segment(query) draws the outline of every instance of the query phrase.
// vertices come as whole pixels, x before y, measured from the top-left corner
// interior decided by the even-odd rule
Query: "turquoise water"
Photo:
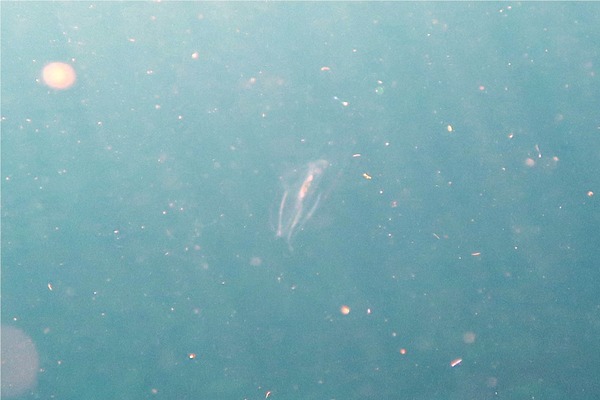
[[[101,3],[2,3],[2,323],[20,328],[35,341],[41,364],[37,385],[22,398],[291,399],[596,399],[600,395],[598,268],[600,169],[598,50],[600,4],[586,3]],[[74,87],[61,91],[49,89],[40,78],[42,67],[52,61],[71,63],[78,75]],[[276,237],[280,218],[295,228],[290,236]],[[322,174],[308,179],[307,166],[329,162]]]

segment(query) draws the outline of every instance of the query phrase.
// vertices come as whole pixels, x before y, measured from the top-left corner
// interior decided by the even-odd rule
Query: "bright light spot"
[[[72,66],[68,64],[60,62],[54,62],[44,66],[42,73],[43,82],[52,89],[63,90],[70,88],[76,82],[76,73]]]

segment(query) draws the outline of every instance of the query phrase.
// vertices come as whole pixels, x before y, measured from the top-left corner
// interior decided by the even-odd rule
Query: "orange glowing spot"
[[[52,89],[62,90],[70,88],[75,83],[76,77],[75,71],[71,65],[60,62],[55,62],[47,64],[43,69],[42,74],[43,82]]]
[[[349,314],[351,310],[349,306],[346,305],[342,305],[340,308],[340,312],[344,315],[348,315]]]
[[[403,355],[407,354],[407,350],[405,348],[401,348],[399,351],[401,355]]]
[[[189,359],[194,359],[198,356],[194,353],[189,353],[188,356]]]

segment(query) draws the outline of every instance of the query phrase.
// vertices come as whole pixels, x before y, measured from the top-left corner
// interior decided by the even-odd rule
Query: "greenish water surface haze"
[[[600,397],[599,204],[600,172],[600,3],[231,2],[1,2],[1,246],[1,324],[18,328],[31,337],[40,356],[37,382],[18,399],[57,399],[596,399]],[[70,64],[78,76],[73,87],[53,90],[41,79],[42,68],[52,61]]]

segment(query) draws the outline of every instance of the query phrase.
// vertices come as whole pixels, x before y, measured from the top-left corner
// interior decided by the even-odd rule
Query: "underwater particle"
[[[457,358],[455,359],[450,362],[450,366],[453,367],[455,367],[461,364],[463,360],[461,359],[463,358]]]

